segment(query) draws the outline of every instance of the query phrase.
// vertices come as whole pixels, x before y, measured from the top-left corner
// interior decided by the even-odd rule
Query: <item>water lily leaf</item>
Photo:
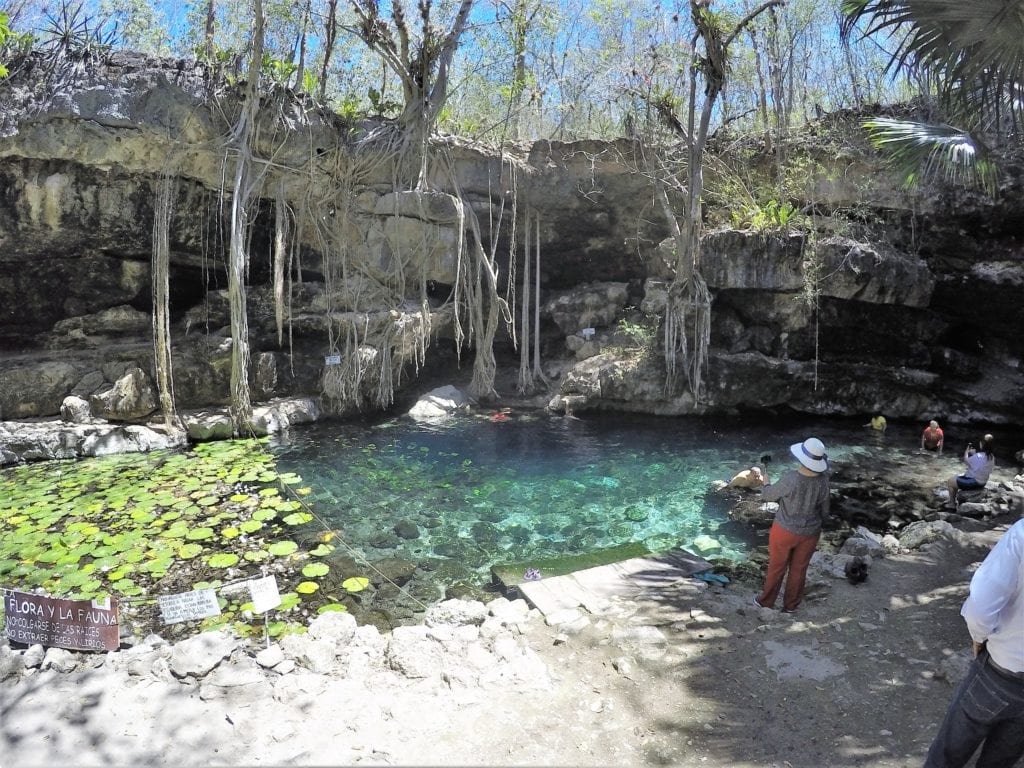
[[[270,558],[270,553],[265,550],[254,550],[245,552],[243,556],[245,560],[252,562],[259,562]]]
[[[283,522],[287,525],[293,526],[307,523],[313,519],[313,515],[306,512],[295,512],[284,517]]]
[[[274,519],[277,515],[277,511],[273,509],[259,509],[252,514],[252,519],[259,521],[266,521]]]
[[[339,603],[329,603],[318,608],[316,613],[321,614],[329,612],[345,612],[349,609],[344,605]]]
[[[280,491],[276,488],[264,488],[259,491],[259,496],[264,497],[278,496]]]
[[[319,585],[317,583],[309,581],[300,582],[296,587],[296,591],[302,594],[311,594],[315,592],[319,589]]]
[[[249,520],[241,523],[238,528],[247,533],[252,533],[262,528],[263,527],[263,523],[257,520]]]
[[[230,501],[237,503],[248,501],[250,498],[248,494],[244,494],[238,493],[230,496]]]
[[[217,553],[209,557],[206,561],[207,565],[213,568],[229,568],[239,562],[239,556],[233,553]]]
[[[309,554],[316,557],[323,557],[329,554],[335,550],[334,546],[325,544],[321,544],[311,550]]]
[[[232,539],[236,538],[240,535],[241,531],[239,528],[233,527],[225,527],[220,532],[222,537],[226,539]],[[242,526],[246,525],[243,522]]]
[[[301,483],[302,479],[300,476],[292,472],[286,472],[279,475],[278,478],[281,482],[291,485]]]
[[[290,555],[298,549],[298,545],[296,542],[286,540],[273,543],[268,547],[268,551],[271,555],[278,556],[283,556]]]
[[[190,540],[203,540],[212,537],[214,533],[213,529],[208,527],[202,527],[187,531],[186,538]]]
[[[270,637],[277,637],[281,635],[286,627],[286,622],[280,621],[269,622],[267,626],[267,631]]]
[[[294,501],[284,501],[279,503],[277,507],[279,511],[292,511],[296,510],[301,509],[302,506],[300,502]]]
[[[182,559],[190,559],[195,557],[201,553],[203,549],[202,545],[195,543],[189,543],[181,546],[177,551],[177,556]]]
[[[220,499],[214,496],[205,496],[196,500],[196,504],[202,507],[208,507],[213,506],[219,503]]]
[[[308,487],[303,487],[301,488],[295,489],[295,493],[299,495],[304,496],[309,495],[312,491],[312,489]]]
[[[297,592],[289,592],[281,595],[281,603],[278,607],[278,610],[286,610],[297,607],[300,603],[300,599]]]
[[[308,578],[313,578],[326,575],[329,571],[329,566],[320,562],[307,564],[302,570],[302,575]]]
[[[342,588],[349,592],[358,592],[367,588],[369,584],[369,580],[364,577],[351,577],[342,582]]]

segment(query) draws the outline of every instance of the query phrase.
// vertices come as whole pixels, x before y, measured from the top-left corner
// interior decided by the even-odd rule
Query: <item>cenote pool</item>
[[[420,425],[404,416],[370,423],[323,422],[272,440],[203,443],[187,451],[116,455],[73,462],[45,462],[0,470],[0,587],[41,588],[50,594],[87,599],[107,594],[139,601],[139,622],[145,622],[153,596],[224,585],[269,571],[277,576],[283,600],[268,631],[281,633],[324,610],[351,610],[362,620],[390,624],[412,620],[424,605],[450,594],[472,595],[489,584],[492,566],[515,564],[517,568],[627,544],[642,544],[653,552],[683,546],[717,563],[742,561],[766,531],[729,518],[731,498],[711,490],[712,481],[727,478],[771,452],[771,475],[792,466],[787,447],[813,433],[822,439],[836,462],[879,453],[910,467],[935,458],[909,457],[918,444],[917,426],[894,426],[882,436],[847,420],[813,422],[595,415],[573,420],[535,410],[497,419],[489,413],[459,415],[440,425]],[[239,633],[255,630],[245,596],[220,594],[222,614],[202,620],[204,628],[232,624]],[[930,465],[941,478],[953,469],[950,463]]]
[[[643,542],[654,551],[680,545],[719,558],[741,561],[754,543],[766,540],[766,533],[728,518],[729,498],[708,490],[712,480],[727,479],[769,451],[776,458],[771,469],[790,467],[787,446],[813,433],[822,437],[835,460],[854,452],[877,450],[877,439],[867,430],[849,425],[777,424],[750,425],[740,420],[663,418],[628,415],[568,419],[543,412],[528,412],[497,420],[489,414],[458,416],[440,425],[418,425],[405,417],[372,425],[324,423],[294,432],[288,439],[271,444],[281,471],[297,473],[312,490],[308,500],[327,524],[340,532],[345,544],[370,561],[393,556],[430,568],[446,562],[448,575],[486,580],[491,565],[573,555],[630,542]]]

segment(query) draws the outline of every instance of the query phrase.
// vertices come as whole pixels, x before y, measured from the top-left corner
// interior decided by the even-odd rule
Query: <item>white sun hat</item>
[[[802,465],[813,472],[820,473],[828,469],[827,455],[823,444],[819,439],[812,437],[800,443],[793,444],[790,448],[791,453]]]

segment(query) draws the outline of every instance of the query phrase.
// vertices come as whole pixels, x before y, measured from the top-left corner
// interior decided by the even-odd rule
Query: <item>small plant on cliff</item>
[[[738,228],[748,227],[760,232],[767,232],[789,230],[795,228],[805,228],[807,224],[806,217],[789,201],[780,202],[772,198],[765,203],[758,203],[730,212],[733,225]]]
[[[64,59],[83,61],[106,56],[119,40],[117,23],[104,18],[97,18],[86,13],[81,4],[73,6],[65,0],[62,0],[56,8],[45,12],[41,40],[41,47],[48,60],[53,61]]]
[[[632,340],[633,346],[648,349],[653,348],[657,339],[659,317],[643,315],[640,320],[629,318],[621,318],[617,325],[618,332]]]

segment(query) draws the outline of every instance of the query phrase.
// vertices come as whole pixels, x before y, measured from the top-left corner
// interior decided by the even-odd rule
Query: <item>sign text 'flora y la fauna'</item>
[[[31,645],[35,644],[79,650],[112,651],[119,647],[119,631],[116,599],[103,603],[87,600],[69,600],[22,592],[12,591],[6,594],[4,601],[6,635],[10,640]]]

